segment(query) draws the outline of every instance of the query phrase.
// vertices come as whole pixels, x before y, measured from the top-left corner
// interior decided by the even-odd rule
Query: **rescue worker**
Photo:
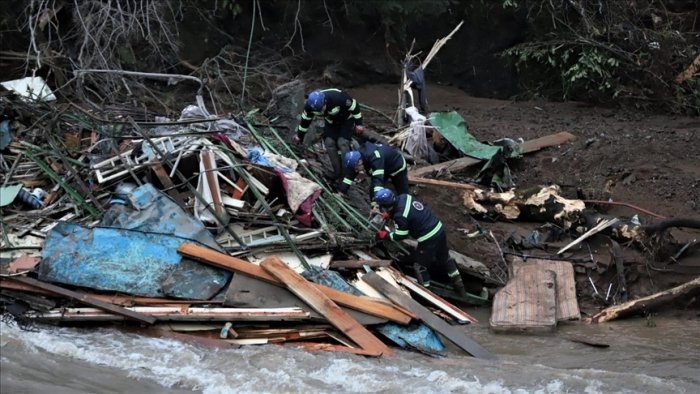
[[[365,132],[362,123],[362,116],[359,103],[348,94],[338,89],[326,89],[322,90],[314,90],[308,95],[294,141],[298,144],[302,143],[314,116],[324,116],[323,138],[333,170],[332,181],[339,181],[343,173],[341,159],[350,149],[350,144],[353,134],[360,136]]]
[[[402,154],[397,150],[389,146],[370,142],[365,142],[358,151],[351,151],[345,154],[344,161],[345,174],[339,187],[339,192],[346,194],[357,174],[357,168],[361,161],[366,174],[371,177],[370,184],[370,198],[373,198],[375,193],[386,186],[387,181],[391,180],[398,195],[399,194],[405,194],[409,191],[407,163]]]
[[[441,222],[426,206],[409,194],[401,194],[397,196],[389,189],[383,188],[375,193],[374,199],[384,211],[383,220],[393,219],[396,228],[392,233],[382,229],[377,232],[377,238],[381,240],[388,239],[399,241],[410,236],[419,242],[414,255],[414,268],[417,280],[425,287],[430,287],[431,280],[451,284],[458,295],[462,298],[466,297],[465,287],[455,261],[449,257],[449,252],[446,235]]]

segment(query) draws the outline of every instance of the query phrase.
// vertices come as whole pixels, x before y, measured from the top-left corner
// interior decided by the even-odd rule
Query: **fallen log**
[[[700,276],[679,286],[653,294],[652,295],[607,308],[585,321],[589,323],[600,323],[631,315],[648,313],[663,305],[683,297],[689,297],[700,293]]]
[[[484,162],[481,160],[469,157],[461,158],[420,168],[415,170],[409,171],[409,176],[420,177],[446,168],[452,172],[457,172],[467,167]],[[521,145],[521,150],[522,154],[531,153],[547,147],[559,145],[569,141],[575,140],[575,136],[567,131],[554,134],[532,140],[526,141]]]

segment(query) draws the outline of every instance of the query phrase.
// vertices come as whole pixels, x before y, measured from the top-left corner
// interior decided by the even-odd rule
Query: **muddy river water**
[[[482,323],[464,328],[466,332],[485,347],[498,355],[499,361],[483,361],[464,356],[453,348],[449,357],[437,359],[410,352],[401,352],[393,359],[373,359],[344,354],[314,353],[273,345],[216,350],[169,339],[154,339],[112,329],[87,329],[43,327],[37,332],[22,331],[12,324],[0,323],[0,392],[5,393],[166,393],[195,392],[214,393],[245,392],[283,392],[482,393],[700,393],[700,318],[697,314],[680,316],[669,313],[649,320],[640,318],[617,321],[599,325],[569,324],[560,326],[556,334],[549,336],[495,335],[487,329],[488,309],[470,310]],[[609,348],[595,348],[572,341],[573,338],[585,338],[590,341],[609,344]]]

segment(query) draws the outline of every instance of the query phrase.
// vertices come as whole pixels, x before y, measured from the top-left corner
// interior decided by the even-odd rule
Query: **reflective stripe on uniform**
[[[406,169],[407,165],[405,158],[402,157],[403,163],[401,167],[396,171],[390,174],[390,176],[394,176],[401,172],[402,171]]]
[[[356,113],[358,114],[353,114],[349,117],[351,117],[355,119],[361,119],[362,117],[361,113]]]
[[[371,172],[371,176],[377,176],[381,175],[383,176],[385,174],[384,169],[379,169]]]
[[[453,271],[449,273],[448,272],[448,277],[453,278],[459,276],[460,276],[460,272],[457,270],[455,270]]]
[[[398,235],[408,235],[409,233],[409,231],[407,230],[397,230],[394,232]]]
[[[373,188],[373,192],[375,193],[384,188],[381,186],[376,186]]]
[[[306,115],[306,112],[302,112],[302,116],[301,114],[302,119],[306,120],[310,120],[313,118],[311,117]]]
[[[306,131],[307,133],[308,128],[307,128],[300,126],[299,125],[298,130],[305,133]]]
[[[376,151],[375,149],[374,154],[376,158],[381,158],[381,155],[379,151],[377,149]]]
[[[408,195],[406,200],[406,204],[403,211],[402,216],[407,219],[408,217],[408,216],[412,202],[412,196]]]
[[[343,178],[342,183],[349,185],[352,185],[353,181],[351,179],[347,178]]]
[[[326,89],[320,90],[323,92],[341,92],[341,90],[336,88],[328,88],[330,89]]]
[[[349,111],[353,111],[356,108],[357,104],[356,100],[354,99],[353,98],[352,103],[349,108]]]
[[[430,287],[430,281],[425,281],[427,282],[421,283],[422,286],[426,288]]]
[[[341,107],[334,107],[328,111],[327,112],[328,115],[335,115],[339,113],[341,109],[339,108]]]
[[[438,223],[431,231],[424,235],[418,238],[417,239],[418,243],[423,242],[431,238],[439,232],[442,228],[442,224],[443,223],[439,222]]]

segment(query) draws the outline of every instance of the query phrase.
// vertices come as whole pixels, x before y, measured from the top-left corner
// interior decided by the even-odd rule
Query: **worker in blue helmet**
[[[382,229],[377,232],[377,238],[381,240],[388,239],[399,241],[410,236],[418,241],[414,256],[414,268],[417,280],[425,287],[430,287],[431,280],[451,284],[458,295],[463,298],[467,297],[465,287],[455,262],[449,255],[446,234],[441,221],[424,205],[414,197],[408,194],[400,194],[396,196],[390,189],[382,188],[375,193],[374,199],[384,211],[383,216],[384,220],[393,219],[395,226],[395,230],[391,232]]]
[[[370,198],[373,199],[376,192],[385,187],[388,181],[391,180],[398,195],[399,194],[405,194],[409,192],[408,175],[408,167],[406,161],[401,152],[394,148],[387,145],[378,144],[367,141],[362,144],[359,150],[346,153],[344,160],[344,177],[339,187],[340,193],[346,193],[356,177],[360,163],[364,166],[365,173],[371,177],[370,184]]]
[[[326,89],[322,90],[315,90],[308,95],[294,139],[296,143],[302,143],[314,116],[324,116],[323,138],[333,170],[332,180],[339,181],[342,176],[342,166],[341,159],[350,149],[350,143],[353,135],[362,136],[364,129],[362,122],[362,116],[359,103],[348,94],[338,89]]]

